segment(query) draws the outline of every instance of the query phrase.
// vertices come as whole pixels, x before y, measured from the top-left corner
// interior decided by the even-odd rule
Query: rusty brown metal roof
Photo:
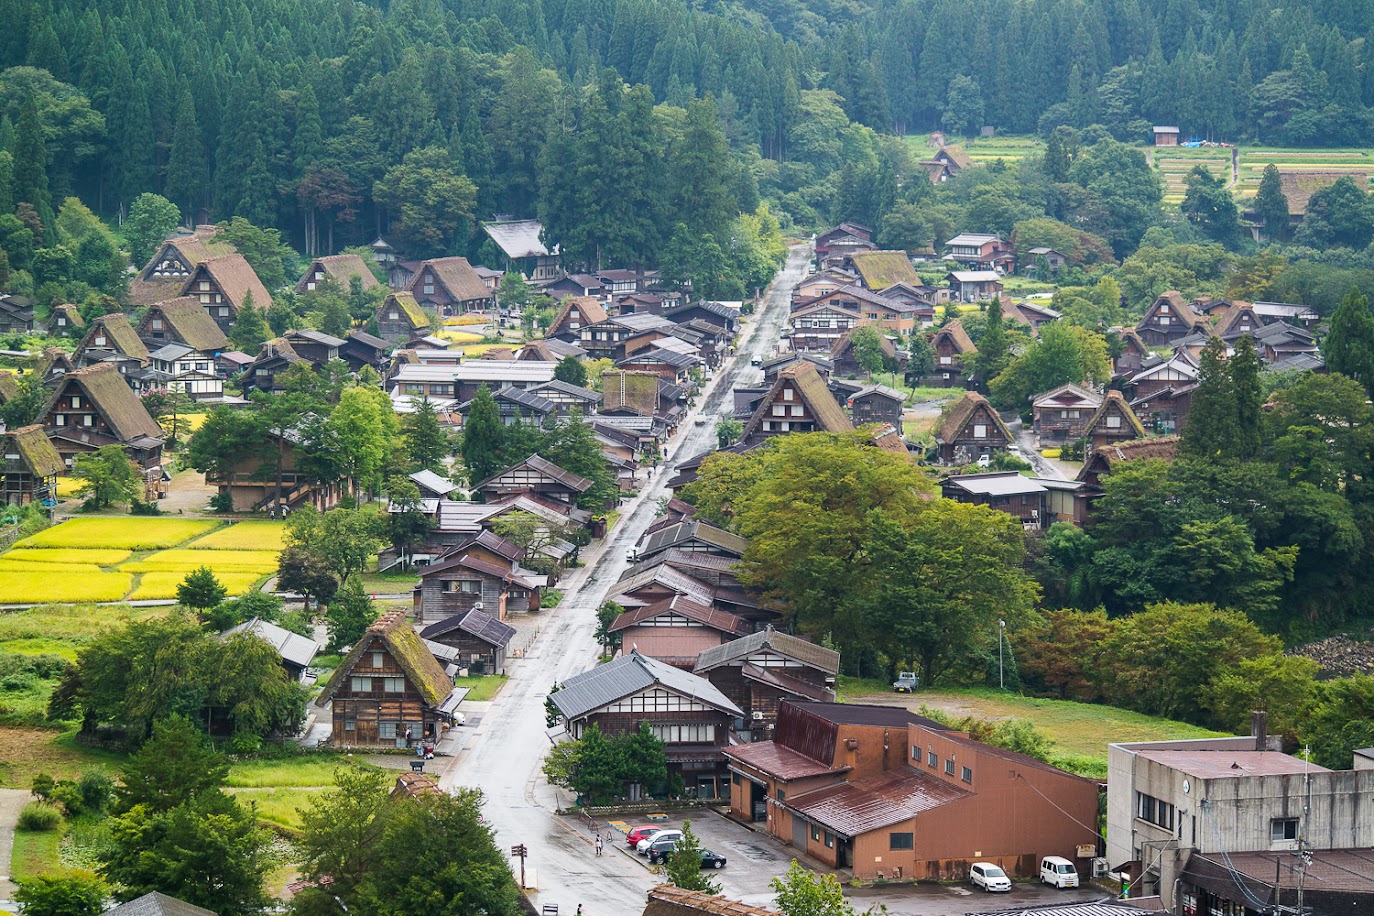
[[[974,794],[908,766],[903,766],[859,780],[820,789],[788,801],[788,808],[844,837],[855,838],[865,833],[907,820],[925,811],[968,798]]]
[[[728,758],[749,766],[777,779],[790,780],[833,773],[839,775],[851,770],[847,765],[832,769],[829,764],[772,741],[764,741],[724,748],[724,753]]]

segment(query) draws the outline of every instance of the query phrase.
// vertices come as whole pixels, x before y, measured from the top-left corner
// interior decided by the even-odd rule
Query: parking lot
[[[1031,882],[1017,882],[1009,893],[987,894],[967,884],[898,884],[860,888],[845,887],[845,892],[859,911],[884,905],[894,916],[958,916],[1013,907],[1062,902],[1091,902],[1110,896],[1106,891],[1093,887],[1061,891]],[[699,811],[690,814],[693,832],[698,836],[703,847],[726,857],[728,865],[709,874],[722,885],[723,895],[755,905],[769,905],[773,898],[770,880],[785,873],[794,851],[763,833],[755,832],[712,811]],[[634,861],[648,873],[651,868],[646,860],[628,849],[622,833],[613,832],[605,853]],[[654,825],[667,829],[681,829],[682,817],[676,814]],[[625,819],[631,828],[651,823],[646,820]]]

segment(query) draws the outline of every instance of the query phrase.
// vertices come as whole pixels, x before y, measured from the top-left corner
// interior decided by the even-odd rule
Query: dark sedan
[[[725,857],[709,850],[703,849],[701,851],[702,868],[710,868],[719,869],[724,867],[727,861]]]

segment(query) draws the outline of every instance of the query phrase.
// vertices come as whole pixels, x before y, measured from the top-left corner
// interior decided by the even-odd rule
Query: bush
[[[18,821],[18,829],[34,832],[46,832],[56,830],[62,822],[62,814],[56,806],[42,802],[29,802],[21,811]]]
[[[161,510],[156,501],[143,501],[134,496],[130,503],[130,514],[137,516],[153,516],[162,515]]]
[[[558,606],[562,599],[562,594],[559,590],[550,588],[545,590],[542,594],[540,605],[541,608],[553,608]]]
[[[232,512],[232,494],[227,492],[218,493],[209,500],[209,507],[211,511],[221,513],[227,513]]]
[[[114,781],[106,771],[93,769],[84,772],[76,784],[81,800],[82,812],[86,814],[104,815],[113,797],[114,789]]]

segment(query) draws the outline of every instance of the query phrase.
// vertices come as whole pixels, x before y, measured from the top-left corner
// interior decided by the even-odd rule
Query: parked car
[[[912,693],[919,685],[919,679],[914,672],[908,671],[904,671],[899,673],[898,679],[892,685],[895,692],[902,693]]]
[[[640,840],[636,846],[636,850],[639,855],[647,855],[648,847],[654,842],[660,839],[672,838],[675,839],[681,837],[681,831],[677,830],[671,830],[659,829],[645,838]]]
[[[988,892],[1008,892],[1011,888],[1011,881],[1004,871],[995,864],[982,862],[972,864],[970,871],[970,880],[976,887],[980,887]]]
[[[984,453],[978,457],[976,464],[979,468],[986,469],[990,467],[992,459],[992,455],[989,453]]]
[[[1042,859],[1040,869],[1040,882],[1062,889],[1079,887],[1079,880],[1075,867],[1068,859],[1057,856],[1047,856]]]
[[[646,849],[645,853],[651,864],[656,864],[667,859],[681,838],[681,835],[667,836],[653,840]]]
[[[702,868],[709,868],[719,869],[724,867],[727,861],[725,857],[707,849],[701,849]]]
[[[633,828],[626,836],[626,841],[627,845],[631,850],[635,849],[640,840],[645,839],[652,834],[662,829],[662,828],[656,825],[647,825]]]

